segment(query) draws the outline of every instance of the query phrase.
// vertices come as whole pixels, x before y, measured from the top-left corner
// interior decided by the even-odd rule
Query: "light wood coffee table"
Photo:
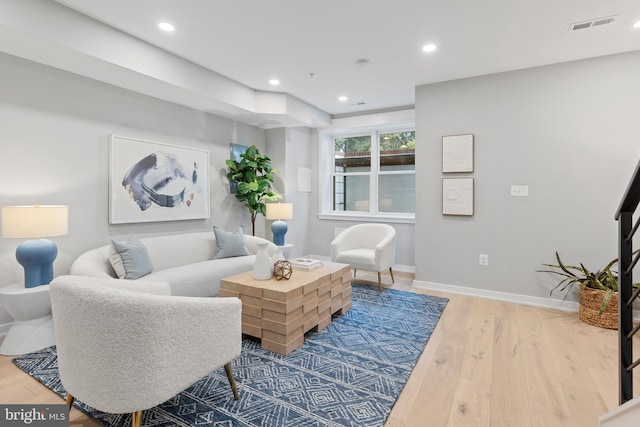
[[[261,346],[266,349],[284,355],[289,354],[303,343],[305,333],[313,329],[320,331],[331,323],[332,314],[342,314],[351,309],[351,283],[352,275],[349,265],[329,262],[323,262],[322,266],[310,271],[294,269],[290,280],[279,280],[273,278],[262,281],[254,280],[252,271],[247,272],[220,280],[219,297],[238,297],[242,302],[242,333],[261,339]]]

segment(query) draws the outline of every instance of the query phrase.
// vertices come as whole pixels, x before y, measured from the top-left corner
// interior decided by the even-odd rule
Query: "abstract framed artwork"
[[[234,161],[238,162],[242,161],[241,154],[245,153],[248,148],[248,146],[232,143],[230,145],[230,160],[234,160]],[[236,194],[237,192],[238,182],[235,180],[230,180],[230,194]]]
[[[474,168],[474,134],[464,134],[462,135],[451,135],[442,137],[442,173],[458,173],[473,172]]]
[[[474,212],[474,178],[442,178],[442,215],[450,215],[473,216]]]
[[[109,143],[109,163],[110,167],[109,182],[109,220],[111,224],[201,219],[210,218],[209,181],[209,151],[176,146],[115,135],[111,135]]]

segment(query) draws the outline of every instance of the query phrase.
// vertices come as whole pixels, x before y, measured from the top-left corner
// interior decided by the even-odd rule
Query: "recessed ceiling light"
[[[348,99],[348,97],[346,96],[339,96],[338,100],[342,102],[346,102]]]
[[[435,51],[437,48],[438,47],[434,44],[428,44],[424,46],[423,46],[422,50],[424,51],[422,52],[427,52],[427,53]]]
[[[280,85],[280,81],[277,79],[270,79],[269,81],[269,85],[270,84],[274,86]]]
[[[162,30],[168,32],[173,32],[175,28],[174,27],[172,24],[164,22],[162,22],[158,24],[158,27]]]
[[[634,23],[633,26],[635,28],[640,28],[640,21],[638,21]]]

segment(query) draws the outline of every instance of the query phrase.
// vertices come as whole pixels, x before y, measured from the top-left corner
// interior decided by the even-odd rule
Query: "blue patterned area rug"
[[[143,412],[143,426],[239,426],[243,427],[382,426],[395,403],[436,325],[447,303],[446,299],[414,293],[388,289],[379,294],[377,287],[353,284],[352,310],[341,316],[335,316],[331,324],[321,332],[308,334],[303,345],[286,357],[261,349],[257,341],[244,338],[242,353],[232,364],[240,398],[234,401],[223,367],[213,372],[183,392],[163,404]],[[61,396],[66,395],[58,376],[55,346],[15,358],[13,363]],[[105,414],[76,401],[75,405],[104,426],[131,426],[131,414]]]

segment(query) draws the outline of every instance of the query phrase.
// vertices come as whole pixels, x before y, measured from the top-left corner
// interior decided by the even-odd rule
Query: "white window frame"
[[[379,221],[405,223],[415,223],[415,213],[378,212],[378,188],[379,176],[384,175],[415,174],[415,166],[413,171],[380,171],[379,158],[379,134],[406,131],[415,131],[414,110],[404,110],[399,112],[385,113],[368,116],[351,117],[346,119],[334,120],[333,124],[346,124],[346,126],[333,126],[319,131],[319,169],[320,173],[319,186],[319,219],[358,221]],[[364,135],[371,135],[372,148],[371,153],[371,171],[359,174],[370,176],[369,212],[355,211],[334,211],[333,206],[333,179],[335,175],[334,138],[341,137],[363,136]]]

